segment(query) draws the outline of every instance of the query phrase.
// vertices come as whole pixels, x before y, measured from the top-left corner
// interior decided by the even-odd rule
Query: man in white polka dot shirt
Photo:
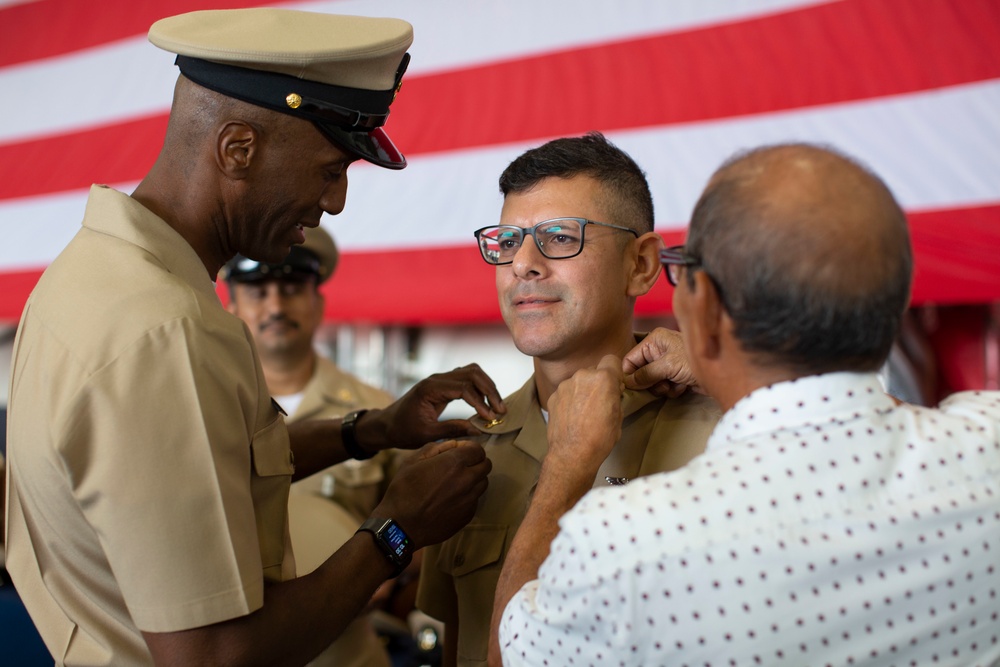
[[[620,362],[611,356],[562,385],[550,400],[549,449],[535,495],[511,549],[497,590],[491,660],[509,665],[1000,665],[1000,393],[958,393],[934,409],[902,405],[883,393],[875,373],[885,361],[908,301],[913,267],[905,216],[884,184],[866,169],[832,151],[802,144],[760,148],[728,162],[712,177],[693,214],[686,246],[663,251],[689,366],[700,385],[727,410],[702,455],[680,470],[633,481],[627,487],[590,491],[588,479],[614,440],[622,381]],[[641,372],[671,378],[680,356],[662,332],[632,362],[659,358]]]

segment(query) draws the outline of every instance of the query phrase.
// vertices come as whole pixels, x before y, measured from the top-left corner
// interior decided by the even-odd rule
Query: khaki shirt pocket
[[[288,435],[283,419],[279,417],[253,435],[251,444],[254,474],[252,478],[251,486],[262,565],[266,580],[281,580],[281,565],[284,559],[287,530],[288,493],[294,468]]]
[[[438,568],[453,578],[458,607],[459,629],[457,651],[460,659],[479,661],[486,660],[491,616],[495,592],[504,557],[508,548],[507,539],[509,527],[504,525],[474,524],[466,527],[442,546],[437,561]]]

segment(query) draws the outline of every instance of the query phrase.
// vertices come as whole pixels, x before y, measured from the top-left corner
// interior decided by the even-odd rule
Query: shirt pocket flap
[[[441,547],[437,561],[438,569],[454,577],[460,577],[476,570],[499,562],[503,556],[508,527],[504,525],[477,524],[468,526]]]
[[[283,419],[279,417],[255,434],[251,444],[254,468],[258,476],[265,477],[269,476],[282,475],[288,476],[293,474],[294,468],[288,435]]]

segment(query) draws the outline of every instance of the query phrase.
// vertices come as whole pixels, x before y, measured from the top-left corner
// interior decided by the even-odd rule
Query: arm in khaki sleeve
[[[548,556],[551,542],[559,532],[558,520],[590,490],[597,472],[621,434],[621,396],[624,388],[620,359],[610,355],[603,358],[597,368],[581,370],[560,385],[549,401],[548,450],[543,462],[538,484],[524,519],[513,540],[501,572],[495,596],[489,642],[489,665],[501,666],[501,650],[498,632],[504,610],[511,599],[524,584],[537,577],[539,567]]]
[[[368,533],[358,533],[313,572],[301,578],[270,585],[265,592],[263,607],[248,615],[215,624],[177,632],[143,634],[157,665],[247,665],[251,664],[302,665],[328,646],[363,608],[378,586],[391,575],[392,568]],[[490,463],[480,445],[452,441],[425,446],[400,471],[373,516],[395,518],[417,548],[441,542],[467,523],[473,516],[478,499],[486,489]]]
[[[479,431],[467,420],[439,420],[441,413],[452,400],[465,400],[483,419],[491,419],[507,411],[494,383],[478,365],[471,364],[446,373],[434,374],[419,382],[397,401],[383,409],[371,409],[356,421],[356,437],[361,448],[369,454],[391,448],[415,449],[426,443],[444,439],[480,435]],[[316,419],[292,423],[288,428],[296,469],[294,482],[350,458],[341,441],[341,420]]]

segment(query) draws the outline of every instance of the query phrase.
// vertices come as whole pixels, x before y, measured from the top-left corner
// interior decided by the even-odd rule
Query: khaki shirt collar
[[[547,424],[544,418],[538,401],[536,385],[533,374],[522,387],[503,400],[509,411],[493,426],[477,415],[470,419],[471,423],[485,435],[498,436],[517,432],[513,444],[536,460],[541,462],[547,451]],[[622,399],[622,412],[623,420],[658,398],[647,391],[625,390]]]
[[[317,358],[315,371],[305,387],[302,401],[293,417],[294,421],[306,419],[323,411],[329,406],[334,405],[341,407],[345,413],[354,409],[361,401],[361,397],[348,386],[347,380],[342,372],[332,364],[325,364],[322,359]]]
[[[92,231],[114,237],[142,248],[155,258],[169,272],[177,276],[194,289],[218,300],[214,284],[200,258],[188,242],[166,222],[126,194],[102,185],[92,185],[84,216],[83,226]]]

